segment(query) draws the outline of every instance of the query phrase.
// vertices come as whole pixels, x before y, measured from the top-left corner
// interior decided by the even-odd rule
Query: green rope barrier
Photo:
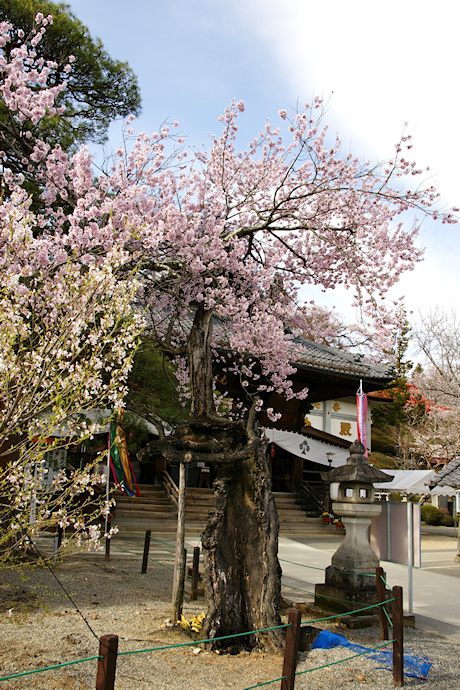
[[[334,569],[329,566],[328,571],[346,575],[356,575],[364,577],[376,578],[376,574],[369,573],[349,572],[336,569]]]
[[[158,564],[159,565],[163,567],[172,571],[174,571],[174,568],[171,568],[171,567],[164,564],[157,560],[152,558],[149,555],[148,560]],[[124,549],[121,547],[114,545],[113,544],[113,548],[117,549],[122,552],[137,556],[140,554]]]
[[[277,682],[281,681],[286,679],[286,676],[282,676],[282,677],[271,680],[254,685],[244,689],[245,690],[253,690],[256,688],[271,684]]]
[[[333,597],[329,595],[321,594],[321,598],[329,599],[334,601],[343,602],[354,605],[359,606],[359,604],[344,599],[338,598]],[[293,589],[300,592],[306,593],[312,595],[316,595],[316,592],[299,588],[293,586],[288,584],[282,583],[282,587]]]
[[[383,610],[387,619],[388,623],[391,626],[389,627],[393,627],[393,623],[388,613],[384,607]]]
[[[315,594],[315,592],[307,590],[302,589],[288,584],[282,583],[282,587],[284,588],[288,588],[293,589],[297,591],[309,594]]]
[[[63,668],[64,667],[98,659],[98,660],[103,658],[99,655],[91,657],[64,663],[42,668],[24,672],[17,673],[3,677],[0,677],[0,682],[2,681],[24,676],[30,675],[55,669]]]
[[[163,540],[157,538],[152,536],[150,536],[150,539],[160,543],[164,545],[168,546],[174,549],[176,548],[176,544],[172,544]]]
[[[360,605],[354,602],[350,602],[347,600],[333,597],[329,595],[321,594],[321,598],[329,599],[335,601],[342,602],[354,605]],[[313,595],[317,593],[312,591],[302,589],[288,584],[282,583],[282,587],[289,588],[301,592]],[[382,606],[394,600],[394,598],[371,606],[368,608],[372,608]],[[384,607],[384,611],[389,621],[391,621],[385,608]],[[354,613],[357,611],[351,611],[348,613]],[[342,615],[346,612],[341,613],[336,615]],[[358,609],[359,611],[363,609]]]
[[[381,579],[389,591],[391,591],[391,588],[389,584],[388,584],[383,576],[379,576],[382,578]]]
[[[171,547],[175,549],[176,548],[176,544],[172,544],[170,543],[157,538],[151,535],[150,539],[158,542]],[[131,534],[137,536],[142,537],[144,533],[142,532],[134,532],[127,530],[123,530],[118,533],[121,534],[119,533],[127,534]]]
[[[284,559],[278,558],[279,562],[289,563],[290,564],[299,566],[324,572],[324,568],[322,568],[311,566],[305,564],[301,564],[297,563]]]
[[[365,577],[371,577],[375,578],[377,576],[374,574],[364,573],[350,572],[339,570],[333,570],[329,565],[329,572],[336,572],[341,574],[350,575],[359,575]],[[315,567],[286,560],[287,559],[277,559],[281,562],[287,563],[298,566],[316,570],[323,571],[324,573],[324,568]]]
[[[174,648],[190,646],[195,646],[206,643],[219,641],[229,639],[266,632],[273,630],[286,628],[292,626],[292,623],[251,631],[247,631],[242,633],[233,634],[225,636],[192,641],[193,642],[180,643],[159,647],[128,651],[124,652],[119,652],[118,655],[119,656],[165,650]]]
[[[367,610],[373,609],[395,600],[394,598],[382,603],[367,606],[353,611],[347,612],[340,612],[330,616],[325,617],[307,621],[303,623],[301,623],[301,627],[325,620],[335,619],[344,615],[347,613],[353,614]]]
[[[320,666],[302,671],[296,672],[295,675],[300,675],[319,670],[348,661],[353,659],[373,652],[383,647],[393,644],[394,640],[392,640],[379,645],[376,647],[343,659],[336,661]]]

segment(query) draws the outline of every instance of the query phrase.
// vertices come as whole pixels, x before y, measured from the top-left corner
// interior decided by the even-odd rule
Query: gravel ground
[[[73,599],[74,604],[66,597],[50,571],[42,567],[19,573],[13,570],[3,570],[0,575],[0,677],[97,655],[99,635],[113,633],[119,635],[119,653],[190,641],[183,629],[168,626],[172,580],[172,561],[167,554],[153,555],[146,574],[140,574],[140,558],[113,549],[111,561],[106,563],[101,555],[74,555],[55,565],[54,572]],[[197,646],[118,656],[115,688],[119,690],[165,689],[186,688],[192,690],[231,688],[242,690],[282,676],[282,654],[260,650],[232,655],[202,651],[196,653]],[[433,688],[449,690],[458,686],[460,646],[416,630],[405,629],[405,648],[416,656],[429,658],[433,663],[426,681],[405,677],[405,686],[412,688]],[[324,690],[353,687],[393,688],[391,671],[378,669],[375,661],[360,657],[327,668],[299,675],[296,681],[295,689]],[[95,688],[96,660],[0,682],[0,688],[52,688],[82,690]],[[353,656],[351,650],[316,650],[300,654],[298,672]],[[344,635],[349,641],[369,647],[380,644],[378,628],[353,630],[323,625],[329,629]],[[204,600],[184,604],[184,616],[189,619],[204,610]],[[263,687],[279,688],[281,683],[277,682]]]

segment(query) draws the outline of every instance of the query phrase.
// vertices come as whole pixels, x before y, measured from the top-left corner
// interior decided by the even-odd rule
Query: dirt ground
[[[3,570],[0,574],[0,689],[55,688],[86,690],[95,687],[97,660],[91,660],[36,674],[1,680],[10,675],[97,656],[99,651],[99,636],[115,633],[119,638],[116,683],[116,690],[137,690],[150,687],[194,690],[230,688],[245,690],[255,686],[280,688],[280,682],[269,682],[282,676],[282,653],[259,649],[235,655],[206,651],[180,627],[173,627],[169,624],[173,569],[173,555],[162,548],[152,551],[147,574],[141,574],[141,554],[138,548],[135,556],[125,541],[117,548],[114,543],[110,562],[105,562],[103,554],[80,554],[68,557],[51,568],[42,567],[23,570]],[[335,690],[339,687],[393,688],[392,674],[364,656],[331,666],[327,665],[350,656],[349,650],[332,649],[300,654],[298,670],[303,673],[296,680],[296,690]],[[419,631],[406,630],[406,644],[417,656],[428,656],[434,661],[427,680],[405,679],[408,687],[447,690],[457,686],[459,646]],[[352,642],[371,647],[380,643],[378,628],[350,631],[332,623],[319,625],[344,635]],[[188,620],[206,609],[202,598],[195,602],[185,601],[184,614]],[[327,666],[311,674],[308,669]],[[284,596],[292,598],[292,592],[285,591]],[[175,646],[185,642],[192,643],[187,646]]]

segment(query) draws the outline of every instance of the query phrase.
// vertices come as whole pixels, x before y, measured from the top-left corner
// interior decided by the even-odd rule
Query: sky
[[[177,120],[190,145],[208,141],[208,132],[219,133],[217,118],[233,98],[245,101],[246,107],[241,129],[244,144],[256,135],[268,117],[276,122],[278,109],[292,109],[319,94],[329,103],[326,119],[332,132],[339,134],[345,149],[374,162],[390,157],[403,130],[412,136],[412,155],[418,166],[428,167],[445,206],[460,205],[460,139],[457,132],[460,101],[458,35],[460,5],[449,0],[372,3],[367,0],[324,0],[320,3],[309,0],[231,0],[129,0],[69,0],[72,11],[102,42],[112,58],[127,60],[138,77],[144,112],[134,125],[135,131],[156,132],[162,122]],[[432,309],[457,307],[460,293],[460,225],[444,226],[425,219],[418,243],[426,247],[425,260],[404,277],[391,294],[395,298],[402,296],[409,311],[427,313]],[[319,302],[336,308],[349,320],[354,320],[349,293],[342,291],[328,296],[316,293]],[[113,124],[110,133],[110,145],[116,150],[121,138],[121,123]]]

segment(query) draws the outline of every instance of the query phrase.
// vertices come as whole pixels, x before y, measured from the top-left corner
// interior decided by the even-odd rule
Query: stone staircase
[[[175,537],[177,522],[177,510],[162,485],[139,485],[141,496],[130,498],[118,490],[114,495],[117,503],[112,524],[117,526],[122,533],[138,533],[150,529],[153,537],[162,535],[170,540]],[[331,527],[323,524],[321,518],[306,517],[305,512],[295,502],[295,493],[274,493],[280,521],[280,536],[297,538],[313,534],[331,534]],[[213,503],[213,490],[205,488],[188,488],[186,495],[186,534],[189,538],[200,536],[206,524],[208,515]]]

